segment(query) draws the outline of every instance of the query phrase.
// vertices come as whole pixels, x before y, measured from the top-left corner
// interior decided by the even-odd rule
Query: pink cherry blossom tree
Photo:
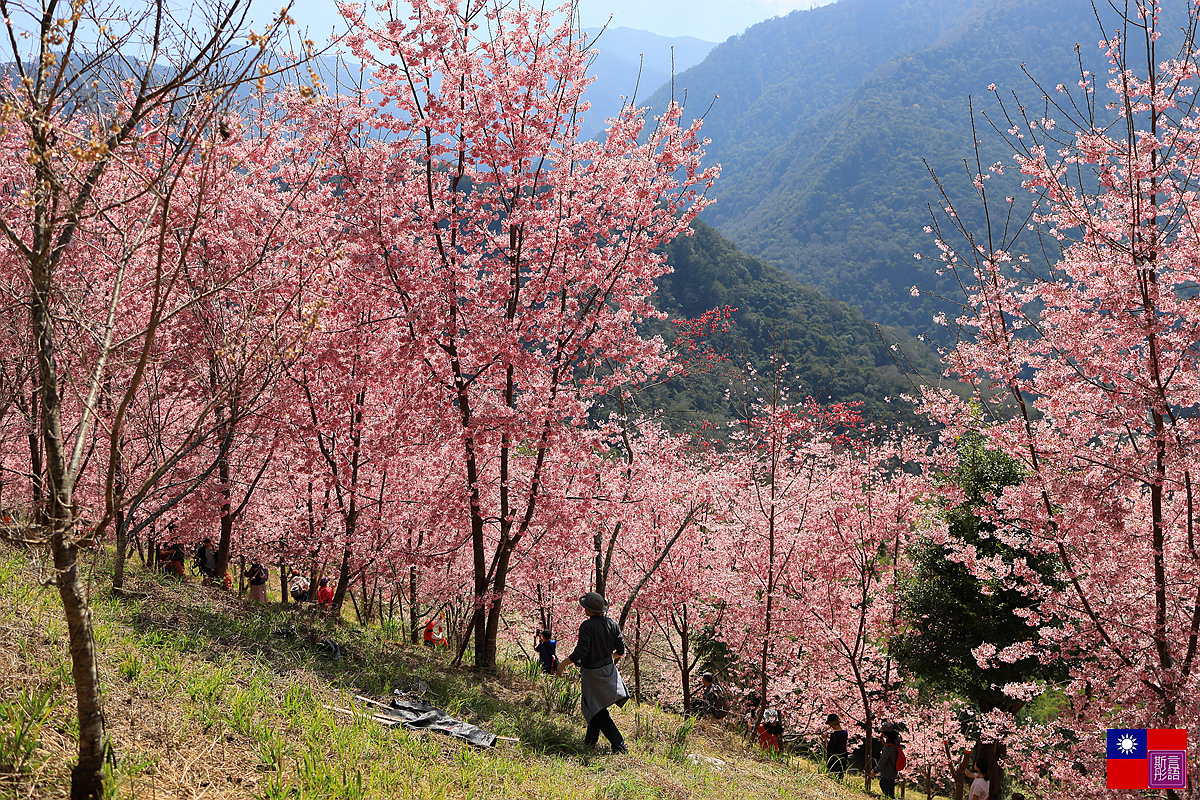
[[[716,173],[700,171],[698,126],[679,128],[680,109],[672,107],[648,129],[642,114],[628,109],[600,142],[579,139],[588,52],[581,45],[566,8],[560,16],[522,4],[502,6],[471,0],[465,2],[416,2],[411,20],[389,19],[374,26],[357,11],[349,11],[354,52],[375,71],[372,89],[385,107],[366,124],[382,133],[361,170],[341,176],[344,202],[356,216],[343,246],[357,273],[373,276],[388,287],[387,301],[404,320],[429,390],[427,399],[458,438],[473,563],[475,662],[480,669],[495,666],[503,602],[514,557],[557,513],[591,447],[585,424],[591,399],[611,385],[657,371],[659,343],[639,338],[635,323],[657,313],[647,299],[664,267],[656,247],[683,231],[702,205],[698,192]],[[595,367],[603,356],[620,367],[602,378]]]
[[[1002,104],[994,124],[1008,134],[1027,188],[1038,199],[1026,221],[1047,247],[1024,256],[1014,242],[1015,228],[991,204],[988,179],[1004,165],[978,169],[975,188],[992,216],[986,231],[967,230],[957,215],[937,225],[938,244],[945,267],[956,271],[969,293],[960,322],[965,337],[951,355],[952,366],[988,407],[997,391],[1011,409],[983,432],[991,446],[1022,462],[1027,478],[1004,492],[997,505],[1006,521],[995,533],[1006,544],[1055,559],[1059,570],[1046,580],[1026,565],[971,559],[973,573],[1031,593],[1040,607],[1024,621],[1038,629],[1041,641],[1008,648],[982,647],[975,653],[981,665],[1027,657],[1064,658],[1071,668],[1063,710],[1046,731],[1024,742],[1012,722],[994,726],[1009,742],[1025,781],[1050,797],[1104,797],[1103,727],[1189,727],[1192,741],[1199,741],[1200,562],[1195,543],[1197,444],[1196,393],[1200,321],[1194,296],[1200,239],[1192,222],[1196,209],[1196,6],[1190,3],[1181,47],[1163,53],[1159,3],[1138,2],[1101,43],[1112,65],[1108,79],[1084,73],[1077,87],[1045,90],[1044,112]],[[970,429],[971,410],[944,395],[929,393],[926,408],[955,435]],[[1027,742],[1072,741],[1067,765],[1053,766]],[[1010,687],[1028,699],[1031,687]],[[1193,788],[1167,796],[1195,796]]]
[[[103,760],[107,745],[99,680],[96,672],[90,608],[78,571],[79,548],[93,545],[114,516],[114,479],[126,415],[143,382],[160,327],[179,306],[176,289],[183,274],[199,196],[191,187],[205,185],[220,168],[220,116],[237,86],[251,76],[284,19],[281,15],[266,35],[246,39],[245,10],[241,2],[212,7],[201,26],[177,18],[165,3],[100,19],[87,7],[49,1],[31,15],[18,8],[4,14],[10,71],[2,86],[4,135],[9,144],[3,177],[6,189],[0,220],[11,292],[30,308],[28,342],[37,370],[30,382],[36,393],[36,436],[31,438],[31,468],[39,492],[32,533],[49,544],[68,629],[79,724],[79,761],[72,774],[72,797],[101,797]],[[105,460],[98,474],[89,474],[86,454],[95,444]],[[111,269],[89,273],[102,253]],[[129,378],[116,385],[110,378],[127,366]],[[112,418],[101,421],[101,412],[111,402]],[[138,62],[134,50],[149,56]]]

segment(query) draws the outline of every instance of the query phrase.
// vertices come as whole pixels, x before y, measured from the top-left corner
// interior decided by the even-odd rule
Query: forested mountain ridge
[[[958,199],[967,198],[970,187],[965,159],[974,159],[969,104],[994,114],[997,106],[988,86],[1016,90],[1022,99],[1041,109],[1045,104],[1025,70],[1051,92],[1058,83],[1074,87],[1079,82],[1079,64],[1104,77],[1107,69],[1095,44],[1101,35],[1089,0],[914,0],[902,4],[873,0],[845,0],[763,23],[716,47],[706,60],[675,79],[675,96],[687,90],[690,114],[699,115],[718,97],[704,119],[709,159],[724,168],[704,218],[752,255],[763,258],[831,296],[859,306],[869,318],[917,332],[930,332],[932,314],[949,308],[935,296],[955,296],[959,288],[929,260],[918,261],[913,254],[932,250],[927,205],[943,206],[926,166],[934,170]],[[1011,164],[1011,153],[979,119],[985,166],[998,160]],[[1012,194],[1024,202],[1018,174],[1012,171],[991,190],[996,200]],[[653,95],[650,106],[659,109],[670,99],[668,86]],[[1179,28],[1175,20],[1165,20],[1163,31]],[[914,284],[930,294],[912,297]],[[1160,52],[1172,52],[1165,40]]]
[[[725,419],[730,409],[724,395],[729,385],[729,370],[739,370],[747,361],[762,372],[773,355],[788,363],[788,387],[795,398],[811,396],[823,402],[859,402],[864,418],[878,422],[914,422],[911,405],[899,399],[900,394],[914,394],[919,383],[939,378],[942,366],[930,348],[898,330],[872,324],[857,308],[825,296],[760,259],[748,256],[709,225],[696,221],[692,236],[679,236],[664,249],[673,271],[659,279],[657,305],[673,317],[696,318],[715,307],[735,307],[730,331],[713,335],[708,341],[719,354],[727,357],[726,370],[674,379],[647,391],[638,403],[642,411],[665,410],[675,422],[690,418]],[[673,328],[663,324],[651,327],[671,342]]]

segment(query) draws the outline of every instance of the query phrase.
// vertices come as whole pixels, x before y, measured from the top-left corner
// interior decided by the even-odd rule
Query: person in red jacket
[[[424,629],[423,642],[424,646],[433,648],[438,647],[449,647],[449,643],[444,634],[444,627],[441,615],[430,619]]]
[[[778,710],[768,709],[764,713],[758,729],[760,747],[766,751],[780,752],[782,734],[784,730],[781,714]]]
[[[328,578],[322,577],[319,582],[319,587],[317,591],[317,603],[321,606],[331,606],[334,595],[334,589],[328,585]]]

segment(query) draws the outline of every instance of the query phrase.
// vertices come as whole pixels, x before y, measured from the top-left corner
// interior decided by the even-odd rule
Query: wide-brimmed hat
[[[587,610],[598,614],[603,613],[608,609],[608,603],[602,595],[596,592],[588,592],[579,598],[580,605]]]

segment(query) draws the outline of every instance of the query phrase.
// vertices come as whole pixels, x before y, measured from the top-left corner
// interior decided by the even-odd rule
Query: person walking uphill
[[[560,677],[572,663],[579,667],[581,673],[582,697],[582,709],[587,725],[585,745],[595,747],[602,732],[609,741],[614,755],[628,752],[621,734],[610,716],[608,708],[614,704],[621,708],[629,699],[628,691],[615,664],[626,652],[619,624],[604,615],[609,605],[603,596],[593,591],[581,596],[579,602],[588,617],[580,626],[577,645],[570,655],[560,661],[557,673]]]

